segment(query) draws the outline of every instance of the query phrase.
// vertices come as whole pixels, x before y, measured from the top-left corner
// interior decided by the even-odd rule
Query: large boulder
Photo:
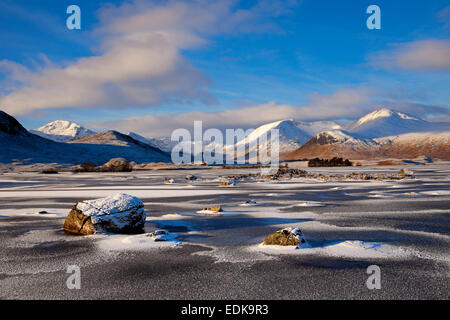
[[[100,171],[117,172],[131,172],[132,170],[132,164],[125,159],[123,158],[114,158],[112,159],[111,159],[106,163],[100,167]]]
[[[101,232],[131,234],[144,232],[144,227],[146,216],[143,203],[139,198],[123,193],[120,193],[115,195],[104,198],[79,202],[73,206],[65,221],[63,228],[66,232],[73,234],[92,234]]]

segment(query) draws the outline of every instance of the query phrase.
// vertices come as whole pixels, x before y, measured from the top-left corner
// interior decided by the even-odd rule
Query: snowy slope
[[[170,153],[171,152],[173,147],[179,142],[175,141],[171,141],[171,137],[148,138],[133,132],[130,132],[127,134],[136,140],[154,147],[166,152]]]
[[[35,134],[48,139],[58,142],[65,142],[87,136],[95,133],[95,132],[70,121],[60,120],[56,120],[45,125],[35,130],[30,130],[31,133]]]
[[[344,127],[346,131],[370,138],[376,138],[396,135],[414,132],[438,132],[450,130],[450,123],[432,123],[399,112],[384,108],[380,108],[362,117],[356,121]]]

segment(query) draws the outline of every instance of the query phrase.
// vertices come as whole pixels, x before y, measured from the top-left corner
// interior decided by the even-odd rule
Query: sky
[[[209,0],[189,1],[0,0],[0,109],[14,116],[28,129],[33,129],[55,120],[70,120],[96,130],[113,129],[125,132],[133,131],[148,137],[168,136],[176,128],[192,129],[194,120],[202,120],[204,128],[254,128],[264,123],[291,118],[302,121],[325,120],[353,120],[379,107],[386,107],[432,121],[450,121],[450,4],[444,0],[423,1],[386,0],[302,0],[268,1]],[[81,30],[69,30],[66,25],[67,6],[77,4],[81,11]],[[366,22],[370,15],[365,11],[371,4],[380,7],[381,29],[368,29]]]

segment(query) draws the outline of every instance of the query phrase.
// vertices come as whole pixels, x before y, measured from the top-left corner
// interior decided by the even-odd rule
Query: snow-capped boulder
[[[139,198],[124,193],[120,193],[113,196],[92,200],[83,201],[75,204],[65,220],[63,229],[67,232],[73,234],[92,234],[101,232],[122,233],[128,234],[133,233],[143,233],[146,216],[143,203]]]
[[[264,239],[263,244],[266,245],[294,246],[297,246],[297,248],[303,248],[309,246],[300,228],[298,227],[296,228],[288,227],[271,234]]]

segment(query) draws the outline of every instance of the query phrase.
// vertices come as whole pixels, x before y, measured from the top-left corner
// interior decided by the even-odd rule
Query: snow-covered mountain
[[[270,155],[271,148],[270,133],[272,129],[278,129],[279,135],[279,151],[280,155],[290,152],[299,148],[315,134],[322,131],[327,130],[339,129],[341,127],[336,122],[330,121],[304,122],[299,122],[292,119],[282,120],[263,125],[257,128],[244,138],[233,145],[226,146],[224,149],[224,154],[235,152],[237,157],[244,157],[242,153],[237,152],[241,148],[245,149],[245,154],[255,154],[259,149],[259,154],[266,155]]]
[[[320,157],[325,158],[335,157],[335,156],[355,159],[398,158],[406,159],[421,156],[444,159],[450,159],[450,147],[449,143],[450,131],[450,123],[438,123],[430,122],[395,111],[384,108],[380,108],[341,128],[333,128],[333,130],[325,130],[314,135],[306,142],[301,144],[297,149],[286,152],[280,148],[280,160],[289,160]]]
[[[45,125],[39,128],[34,130],[30,130],[31,133],[35,134],[48,139],[58,142],[65,142],[80,138],[86,136],[90,135],[95,133],[95,132],[77,124],[69,121],[61,120],[56,120]]]
[[[450,130],[450,123],[432,123],[427,121],[385,108],[379,108],[344,127],[346,131],[368,138],[375,138],[398,135],[401,134],[415,132],[439,132],[447,130]]]

